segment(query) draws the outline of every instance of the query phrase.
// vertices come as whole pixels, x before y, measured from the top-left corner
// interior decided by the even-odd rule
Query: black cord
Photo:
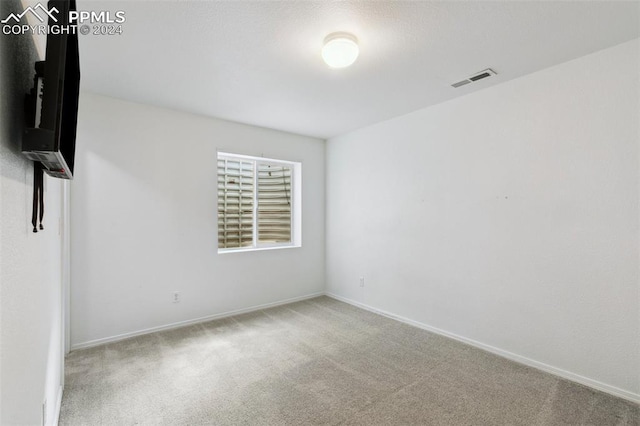
[[[34,185],[33,194],[32,217],[33,232],[38,233],[38,217],[39,219],[39,230],[44,230],[42,223],[44,214],[44,208],[43,167],[40,162],[34,162]]]

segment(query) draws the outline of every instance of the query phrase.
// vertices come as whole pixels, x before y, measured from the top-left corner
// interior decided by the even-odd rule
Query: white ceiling
[[[100,1],[78,0],[80,10],[124,10],[127,18],[121,36],[92,35],[80,36],[82,87],[87,90],[115,97],[302,134],[326,138],[431,105],[609,47],[640,36],[640,2],[597,1],[500,1],[496,2],[420,1],[224,1]],[[322,61],[320,51],[324,37],[334,31],[346,31],[358,36],[361,48],[360,58],[351,68],[330,70]],[[498,72],[498,76],[456,89],[449,85],[489,66]]]

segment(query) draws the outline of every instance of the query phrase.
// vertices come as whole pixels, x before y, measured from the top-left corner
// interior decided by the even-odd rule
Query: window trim
[[[254,220],[252,246],[246,247],[220,248],[219,244],[217,224],[216,220],[216,245],[218,254],[224,254],[242,252],[295,248],[302,246],[301,217],[302,206],[301,191],[302,183],[301,162],[290,161],[264,157],[259,157],[232,153],[224,151],[217,151],[216,156],[216,163],[218,159],[235,160],[240,160],[248,162],[253,162],[254,176],[253,219]],[[291,169],[291,187],[290,191],[291,215],[291,241],[282,243],[259,243],[258,238],[258,186],[257,182],[258,178],[258,164],[263,164],[281,166],[289,166]],[[218,197],[216,197],[216,219],[218,218]]]

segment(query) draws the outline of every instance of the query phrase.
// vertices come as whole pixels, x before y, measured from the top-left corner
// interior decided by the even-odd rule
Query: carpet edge
[[[334,299],[351,305],[398,321],[472,346],[513,361],[559,377],[626,400],[640,405],[640,394],[629,391],[565,370],[516,354],[502,349],[437,328],[426,324],[376,308],[330,292],[325,292],[325,295]]]
[[[281,300],[225,312],[167,324],[124,333],[108,337],[72,344],[70,350],[73,351],[98,346],[123,340],[134,337],[167,330],[175,329],[204,322],[215,320],[269,308],[284,305],[325,295],[325,292],[318,292],[300,296]]]

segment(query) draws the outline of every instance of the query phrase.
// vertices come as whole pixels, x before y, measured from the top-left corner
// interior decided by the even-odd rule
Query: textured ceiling
[[[291,1],[287,2],[245,1],[100,1],[78,0],[80,10],[125,10],[127,19],[121,36],[93,35],[80,36],[82,83],[84,89],[114,97],[308,135],[326,138],[431,105],[621,43],[640,36],[640,2],[516,1],[485,2],[379,1]],[[331,70],[322,62],[320,51],[324,37],[334,31],[350,31],[360,39],[361,52],[358,61],[349,69]],[[498,72],[498,76],[456,89],[449,85],[489,66]]]

